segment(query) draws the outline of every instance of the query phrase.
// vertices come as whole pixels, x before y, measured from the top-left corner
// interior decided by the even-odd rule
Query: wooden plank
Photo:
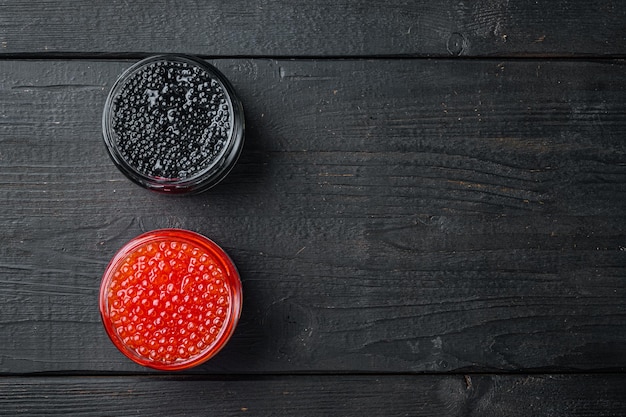
[[[93,61],[0,61],[0,221],[3,243],[0,249],[0,372],[79,371],[141,371],[115,350],[104,334],[96,307],[99,278],[108,260],[123,243],[145,230],[161,227],[185,227],[211,236],[231,253],[242,274],[245,295],[242,322],[224,352],[194,372],[228,373],[333,371],[396,372],[545,369],[623,369],[626,365],[626,215],[626,75],[623,62],[446,61],[428,60],[283,61],[234,59],[213,61],[233,82],[245,105],[248,122],[247,141],[241,161],[223,184],[205,194],[190,198],[173,198],[148,192],[127,181],[109,161],[100,136],[100,114],[109,87],[129,62]]]
[[[208,412],[222,416],[260,415],[337,416],[404,416],[408,415],[431,416],[544,416],[548,417],[617,416],[626,414],[626,378],[622,375],[593,375],[445,376],[266,376],[222,379],[197,379],[173,377],[58,377],[0,378],[0,416],[73,415],[155,415],[173,416],[202,415]]]
[[[0,54],[44,53],[133,54],[168,52],[217,56],[386,56],[409,55],[436,56],[524,56],[625,55],[626,27],[626,10],[619,0],[543,0],[531,2],[511,2],[507,0],[484,0],[465,2],[455,0],[429,1],[390,0],[385,2],[356,0],[293,2],[253,2],[231,1],[174,2],[166,0],[100,2],[96,1],[36,0],[25,2],[2,0],[0,4]]]

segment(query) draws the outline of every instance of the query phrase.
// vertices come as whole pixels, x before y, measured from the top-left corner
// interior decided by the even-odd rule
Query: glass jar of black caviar
[[[103,136],[109,153],[116,166],[131,180],[148,189],[169,193],[196,193],[204,191],[220,182],[231,170],[239,157],[244,141],[244,119],[243,108],[230,83],[216,68],[201,60],[186,56],[164,55],[147,58],[135,64],[123,73],[113,86],[106,102],[103,117]]]

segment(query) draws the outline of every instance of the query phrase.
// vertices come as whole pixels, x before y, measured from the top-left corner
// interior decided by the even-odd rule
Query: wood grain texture
[[[266,376],[220,379],[201,379],[173,377],[59,377],[0,378],[0,416],[77,415],[156,415],[179,416],[198,415],[243,416],[276,416],[280,415],[317,416],[370,416],[497,417],[501,416],[576,417],[620,416],[626,414],[626,378],[621,375],[609,375],[483,376],[361,376],[289,376],[276,377]]]
[[[244,309],[239,328],[223,353],[192,372],[230,373],[271,372],[446,372],[462,370],[623,370],[626,366],[626,147],[626,75],[623,62],[391,60],[265,60],[231,59],[212,61],[231,79],[245,104],[248,126],[245,150],[237,167],[219,187],[193,198],[173,198],[146,192],[125,179],[109,160],[101,140],[100,116],[108,89],[129,62],[95,61],[0,61],[0,222],[4,242],[0,250],[0,373],[82,371],[142,371],[116,351],[103,332],[96,307],[100,275],[113,253],[134,235],[159,227],[183,227],[206,234],[225,247],[239,267],[244,285]]]
[[[35,0],[29,1],[1,0],[0,5],[0,54],[83,53],[90,54],[190,53],[208,56],[274,56],[386,56],[409,55],[434,56],[526,56],[625,55],[626,27],[626,9],[619,0],[544,0],[529,2],[517,2],[506,0],[479,0],[468,2],[455,0],[429,1],[394,0],[385,2],[353,0],[293,2],[249,1],[223,1],[179,2],[167,0],[145,1],[63,1]]]

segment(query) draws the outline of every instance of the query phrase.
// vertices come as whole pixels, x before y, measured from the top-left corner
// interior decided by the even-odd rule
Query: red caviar
[[[227,254],[215,243],[203,236],[193,232],[177,229],[163,229],[146,233],[130,241],[114,256],[103,276],[100,292],[100,307],[103,323],[110,338],[122,353],[139,364],[162,370],[176,370],[188,368],[202,363],[217,353],[225,344],[233,333],[240,314],[242,294],[238,272]]]

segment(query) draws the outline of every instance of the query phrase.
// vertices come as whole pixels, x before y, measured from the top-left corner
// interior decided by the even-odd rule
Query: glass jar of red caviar
[[[204,191],[220,182],[231,170],[239,157],[244,141],[244,118],[242,105],[226,77],[214,67],[204,61],[188,56],[165,55],[149,57],[137,63],[124,72],[114,84],[106,102],[103,115],[103,136],[108,151],[115,165],[131,180],[148,189],[169,193],[196,193]]]
[[[105,329],[115,346],[130,359],[142,365],[161,370],[180,370],[199,365],[213,356],[224,346],[233,333],[241,312],[242,302],[242,289],[237,269],[226,253],[210,239],[194,232],[178,229],[162,229],[146,233],[130,241],[116,253],[106,269],[102,279],[100,291],[100,310]]]

